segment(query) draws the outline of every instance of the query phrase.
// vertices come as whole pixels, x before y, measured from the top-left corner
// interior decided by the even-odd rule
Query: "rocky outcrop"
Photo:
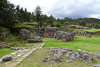
[[[37,43],[42,42],[42,37],[34,37],[36,38],[31,39],[33,38],[28,39],[28,43]]]
[[[44,28],[44,37],[54,38],[52,37],[54,37],[54,33],[60,29],[58,27],[54,27],[48,26]]]
[[[30,38],[30,31],[27,30],[27,29],[23,29],[21,30],[19,36],[20,34],[21,39],[26,40]]]
[[[74,40],[74,33],[69,31],[67,32],[62,31],[58,31],[54,34],[54,38],[57,40],[62,40],[64,42],[70,41]]]
[[[37,35],[36,34],[33,29],[29,30],[25,29],[22,29],[20,32],[20,36],[22,40],[27,40],[29,44],[30,43],[33,43],[42,42],[42,37],[41,37]]]

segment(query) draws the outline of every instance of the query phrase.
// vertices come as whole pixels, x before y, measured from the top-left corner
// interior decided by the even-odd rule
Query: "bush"
[[[59,27],[63,25],[61,22],[53,22],[53,25],[57,27]]]

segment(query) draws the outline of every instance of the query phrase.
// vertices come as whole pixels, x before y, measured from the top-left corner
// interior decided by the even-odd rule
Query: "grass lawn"
[[[57,47],[66,48],[70,48],[75,51],[77,51],[77,49],[81,49],[89,52],[100,52],[100,37],[97,37],[87,38],[83,36],[76,36],[79,38],[75,39],[74,40],[74,41],[67,42],[63,42],[59,40],[55,40],[54,38],[44,38],[43,41],[45,44],[44,48],[51,47]]]
[[[75,60],[77,61],[72,61],[71,63],[67,63],[66,60],[65,56],[64,58],[63,56],[63,62],[55,63],[49,62],[51,63],[44,62],[46,63],[41,63],[41,60],[45,58],[46,56],[50,56],[48,50],[49,49],[38,49],[30,55],[19,64],[15,67],[90,67],[95,64],[99,64],[100,62],[100,60],[99,60],[95,58],[95,59],[94,63],[85,62],[81,62],[80,59]]]
[[[100,31],[100,29],[91,29],[87,30],[83,30],[89,32],[95,32],[93,33],[98,32]]]
[[[16,50],[11,50],[7,48],[3,49],[0,49],[0,59],[2,57],[15,51]]]

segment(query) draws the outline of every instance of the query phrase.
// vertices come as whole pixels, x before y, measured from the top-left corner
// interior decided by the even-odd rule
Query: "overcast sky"
[[[33,12],[38,4],[41,8],[43,14],[51,15],[51,14],[57,18],[59,17],[60,18],[68,17],[73,18],[78,18],[82,17],[80,18],[87,17],[100,18],[100,0],[7,0],[16,5],[19,5],[24,8],[27,8],[28,11]]]

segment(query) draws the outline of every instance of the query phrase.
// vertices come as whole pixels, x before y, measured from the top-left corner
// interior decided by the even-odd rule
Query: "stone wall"
[[[65,42],[74,40],[74,33],[69,31],[67,32],[62,31],[58,31],[54,34],[54,38],[57,40],[61,40]]]
[[[26,29],[22,29],[19,34],[21,39],[23,40],[27,40],[29,43],[33,43],[42,42],[42,37],[40,37],[40,36],[36,34],[36,31],[35,33],[33,29],[30,30]]]
[[[47,26],[46,28],[45,26],[44,33],[44,37],[54,38],[52,37],[54,37],[54,33],[60,29],[57,27],[53,27]]]

